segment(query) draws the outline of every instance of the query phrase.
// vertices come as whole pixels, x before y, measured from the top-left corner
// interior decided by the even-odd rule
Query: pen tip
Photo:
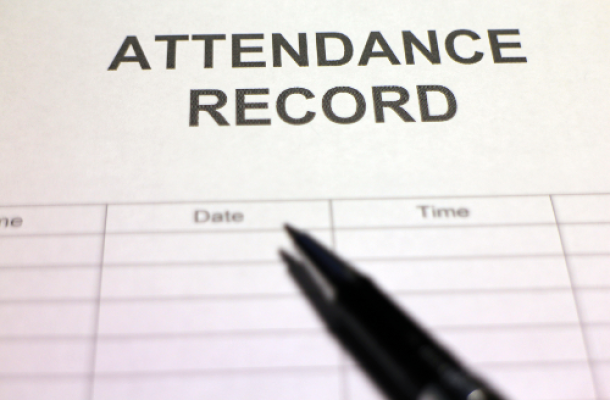
[[[282,249],[280,249],[279,252],[280,256],[284,262],[289,263],[290,263],[295,260],[293,258],[293,257],[287,253],[287,252]]]
[[[302,235],[302,233],[298,230],[292,226],[288,224],[284,224],[284,228],[289,235],[293,240],[294,240],[298,239],[296,238]]]
[[[280,248],[279,253],[279,254],[283,262],[288,266],[289,270],[293,270],[301,265],[299,261],[293,256],[287,252]]]

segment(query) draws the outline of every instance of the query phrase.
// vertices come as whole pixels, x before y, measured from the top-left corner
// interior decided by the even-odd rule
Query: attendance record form
[[[511,399],[577,400],[610,399],[610,73],[610,4],[605,1],[336,1],[114,1],[92,2],[0,2],[0,399],[129,400],[195,399],[370,400],[383,398],[351,358],[328,334],[279,261],[276,250],[288,244],[281,225],[288,222],[308,231],[370,275],[457,356]]]

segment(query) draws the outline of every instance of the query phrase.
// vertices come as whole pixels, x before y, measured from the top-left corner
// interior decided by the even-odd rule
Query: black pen
[[[446,350],[393,303],[372,281],[306,234],[286,225],[286,229],[301,257],[296,258],[284,251],[280,253],[291,274],[331,331],[350,352],[389,398],[397,400],[499,400],[503,398],[481,380],[469,372]]]

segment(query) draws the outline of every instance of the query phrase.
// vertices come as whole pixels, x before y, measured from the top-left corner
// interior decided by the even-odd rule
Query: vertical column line
[[[93,400],[96,369],[96,364],[97,348],[99,328],[99,320],[101,301],[101,294],[103,270],[105,253],[107,223],[108,215],[108,204],[106,204],[104,211],[104,221],[102,234],[101,253],[99,270],[97,283],[95,308],[93,318],[93,324],[92,347],[90,359],[90,372],[86,399]]]
[[[345,352],[342,347],[339,356],[339,369],[340,391],[340,400],[346,400],[349,398],[348,393],[348,387],[346,365],[346,356]],[[333,202],[332,199],[328,199],[329,214],[329,218],[331,238],[331,242],[333,250],[336,250],[337,245],[335,233],[334,212]]]
[[[332,249],[336,250],[335,228],[334,221],[334,215],[333,202],[332,200],[328,200],[329,212],[329,220],[330,226]]]
[[[581,333],[587,364],[592,381],[595,399],[600,399],[598,387],[592,365],[590,344],[589,343],[586,336],[582,319],[582,309],[577,297],[574,282],[572,269],[566,251],[564,239],[561,230],[560,224],[558,220],[555,206],[552,195],[549,195],[549,197],[560,242],[570,286],[571,291],[576,310],[577,318]]]

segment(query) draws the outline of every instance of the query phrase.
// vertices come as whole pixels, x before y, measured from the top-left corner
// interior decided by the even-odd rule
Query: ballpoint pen
[[[290,226],[285,227],[297,250],[299,257],[295,257],[281,249],[280,253],[292,276],[330,330],[390,399],[413,400],[499,400],[504,399],[480,379],[465,369],[455,358],[404,312],[399,309],[371,280],[334,254],[308,235]]]

